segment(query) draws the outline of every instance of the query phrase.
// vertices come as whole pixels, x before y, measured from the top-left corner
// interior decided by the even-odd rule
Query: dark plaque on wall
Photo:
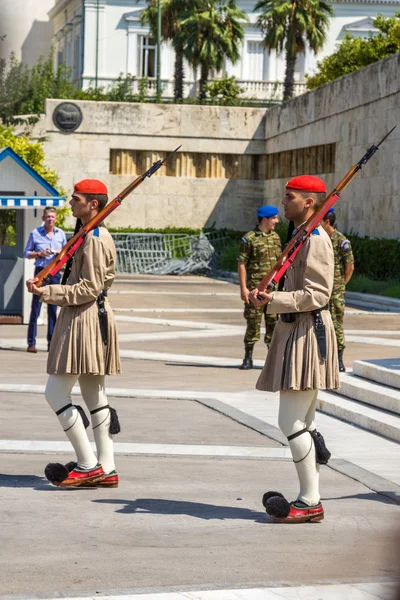
[[[76,130],[80,125],[82,121],[83,117],[82,113],[79,107],[75,104],[71,102],[65,102],[58,104],[53,113],[53,121],[56,127],[60,130],[64,132],[72,132]]]

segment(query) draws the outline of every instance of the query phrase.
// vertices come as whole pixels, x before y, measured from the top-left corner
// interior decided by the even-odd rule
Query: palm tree
[[[161,0],[161,36],[164,41],[171,40],[175,51],[174,82],[174,98],[175,102],[183,99],[183,86],[184,76],[182,39],[177,37],[180,25],[179,20],[179,15],[190,6],[192,0]],[[143,12],[141,18],[142,24],[149,23],[153,37],[157,38],[157,12],[158,0],[147,0],[148,6]]]
[[[244,27],[243,22],[248,21],[247,15],[237,7],[236,0],[190,0],[190,9],[180,15],[180,36],[184,49],[184,54],[190,64],[195,68],[199,66],[201,70],[199,99],[204,100],[206,93],[205,88],[211,69],[221,70],[227,57],[233,64],[239,59],[242,42],[244,38]]]
[[[285,51],[286,65],[283,101],[288,100],[292,97],[294,85],[294,74],[297,55],[305,52],[306,42],[315,54],[321,49],[326,39],[329,17],[333,15],[333,9],[329,2],[322,0],[259,0],[253,11],[263,11],[257,20],[257,25],[265,33],[264,44],[270,53],[273,49],[279,53]]]

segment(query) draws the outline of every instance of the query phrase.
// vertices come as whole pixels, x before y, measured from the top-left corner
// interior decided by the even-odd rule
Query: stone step
[[[391,312],[400,312],[400,300],[398,299],[376,295],[356,292],[346,291],[345,296],[346,304],[366,309],[373,310]]]
[[[358,360],[353,363],[353,373],[358,376],[385,385],[395,388],[400,389],[400,358],[395,358],[391,359],[378,359],[371,361],[364,361]]]
[[[335,393],[323,391],[319,391],[318,396],[317,409],[323,413],[336,417],[344,421],[372,432],[394,441],[400,442],[400,420],[398,416],[364,404],[357,401],[348,399]]]
[[[380,409],[392,412],[400,415],[400,390],[375,383],[352,374],[347,373],[340,376],[340,387],[335,393],[340,395]]]

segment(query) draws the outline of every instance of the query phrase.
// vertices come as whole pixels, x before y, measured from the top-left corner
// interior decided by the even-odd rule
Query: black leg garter
[[[90,412],[91,416],[105,409],[109,409],[110,413],[109,433],[114,435],[120,433],[121,429],[117,413],[115,409],[108,405],[104,405],[106,406],[101,407]],[[95,429],[100,426],[102,422],[95,427],[92,428]],[[103,420],[106,420],[107,416],[106,418]]]
[[[288,441],[293,439],[306,432],[309,432],[311,436],[314,443],[316,455],[316,464],[327,464],[329,459],[331,455],[330,451],[326,447],[325,442],[323,436],[316,430],[310,431],[306,428],[288,437]],[[306,458],[310,452],[312,447],[311,445],[309,452],[299,461],[294,461],[295,463],[300,462]]]
[[[66,410],[71,407],[75,407],[77,410],[82,419],[85,429],[87,429],[90,423],[88,418],[83,408],[79,405],[74,405],[70,403],[70,404],[66,405],[56,412],[57,417],[58,416],[64,412]],[[71,425],[68,429],[64,430],[65,432],[72,428],[76,421],[75,421],[73,425]]]

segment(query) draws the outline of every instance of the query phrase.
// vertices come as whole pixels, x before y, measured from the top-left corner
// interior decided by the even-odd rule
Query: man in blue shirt
[[[44,225],[33,230],[30,235],[24,251],[24,258],[35,259],[35,267],[34,276],[36,277],[38,273],[52,261],[55,254],[58,254],[66,243],[65,232],[55,226],[56,216],[56,209],[53,207],[45,207],[43,214],[43,219]],[[37,352],[36,345],[37,321],[40,314],[41,306],[40,297],[36,295],[32,295],[32,304],[27,338],[28,346],[27,351],[33,353]],[[48,328],[47,333],[48,351],[55,326],[57,306],[48,304]],[[50,278],[49,284],[59,284],[61,279],[61,274],[59,273]]]

